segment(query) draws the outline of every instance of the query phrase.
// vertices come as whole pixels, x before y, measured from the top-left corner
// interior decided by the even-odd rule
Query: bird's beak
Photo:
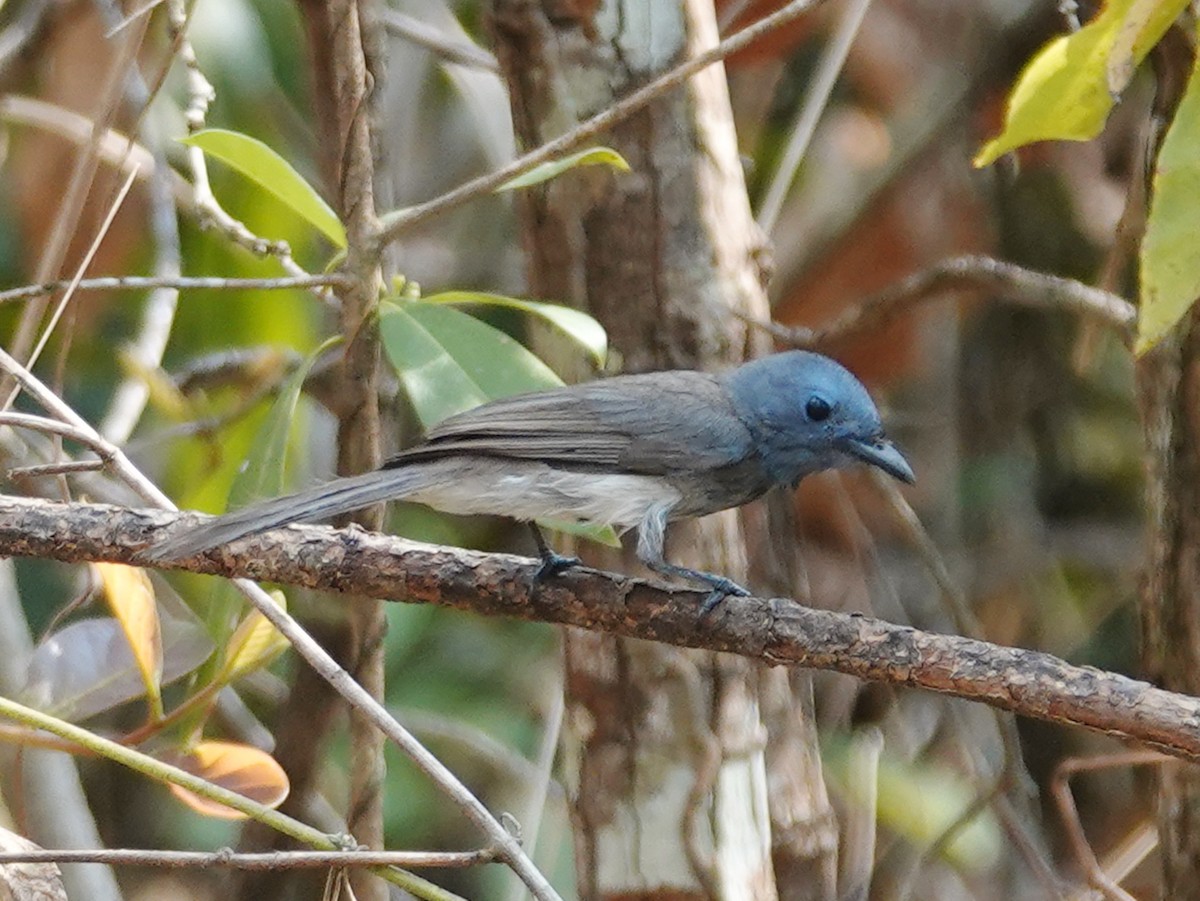
[[[884,438],[880,437],[870,440],[851,438],[847,439],[844,446],[847,452],[865,463],[875,466],[903,482],[910,484],[915,483],[915,475],[908,461],[892,443]]]

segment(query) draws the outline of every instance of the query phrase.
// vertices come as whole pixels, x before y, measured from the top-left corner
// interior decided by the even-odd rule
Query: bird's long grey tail
[[[378,470],[360,475],[340,478],[291,495],[273,499],[225,514],[195,526],[178,526],[148,549],[144,555],[152,562],[182,559],[245,536],[266,531],[292,523],[325,519],[388,500],[405,497],[427,486],[429,474],[420,466]]]

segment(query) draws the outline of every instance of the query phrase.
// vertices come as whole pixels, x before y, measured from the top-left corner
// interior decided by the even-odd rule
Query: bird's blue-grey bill
[[[880,438],[872,441],[849,439],[846,443],[847,451],[864,462],[877,467],[883,471],[904,482],[911,484],[915,482],[915,475],[908,461],[890,441]]]

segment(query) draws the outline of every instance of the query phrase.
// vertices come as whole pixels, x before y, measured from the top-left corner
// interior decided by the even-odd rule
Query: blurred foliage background
[[[890,430],[914,460],[920,479],[911,496],[957,588],[988,640],[1047,651],[1075,662],[1136,674],[1142,438],[1133,401],[1131,361],[1120,339],[1065,315],[1016,309],[988,296],[963,294],[922,305],[868,337],[831,349],[883,398]],[[770,239],[773,307],[780,323],[817,327],[895,280],[954,254],[981,253],[1131,294],[1129,250],[1114,243],[1151,87],[1135,78],[1101,138],[1086,144],[1040,145],[985,170],[972,170],[970,158],[997,126],[1005,92],[1032,51],[1066,26],[1055,4],[1016,0],[951,5],[934,0],[876,0],[868,12]],[[1079,872],[1044,788],[1063,758],[1112,752],[1114,743],[1096,735],[1021,721],[1018,760],[1005,756],[1002,727],[988,710],[923,694],[866,692],[852,680],[822,674],[816,698],[831,785],[845,817],[856,803],[853,738],[866,721],[883,730],[874,898],[898,898],[921,852],[1004,770],[1024,788],[1022,808],[989,807],[935,860],[922,861],[912,898],[1003,898],[1031,879],[1018,834],[1045,850],[1053,870],[1077,881]],[[534,856],[566,892],[571,883],[569,820],[561,787],[538,788],[562,709],[555,630],[394,603],[388,607],[388,704],[495,810],[512,810],[538,829]],[[177,375],[232,349],[268,349],[232,377],[190,394],[184,411],[153,401],[126,447],[181,507],[219,511],[268,414],[272,384],[337,328],[330,310],[309,291],[184,291],[162,369]],[[482,64],[453,62],[388,26],[381,210],[425,200],[515,153],[504,85],[487,64],[487,11],[478,0],[393,0],[389,8],[478,53]],[[202,69],[217,91],[206,122],[257,137],[321,186],[306,38],[296,6],[265,0],[200,0],[188,28]],[[797,492],[809,603],[954,631],[954,615],[888,509],[866,481],[853,474],[815,477]],[[842,3],[830,2],[727,63],[745,167],[756,203],[761,203]],[[2,12],[10,29],[35,5],[37,26],[17,53],[2,57],[3,90],[92,117],[107,60],[103,3],[12,0]],[[429,223],[390,250],[394,268],[426,292],[461,289],[523,295],[521,248],[508,196],[481,200]],[[6,105],[0,203],[0,274],[6,287],[33,282],[78,147],[50,129],[30,125]],[[87,419],[101,420],[118,384],[132,373],[123,348],[137,331],[146,291],[81,293],[36,369]],[[109,766],[83,762],[89,797],[108,845],[204,849],[236,843],[238,826],[191,814],[162,788]],[[472,839],[461,818],[400,758],[388,757],[387,828],[391,848],[468,847]],[[226,209],[260,237],[287,241],[303,268],[320,272],[333,255],[312,228],[244,177],[213,163],[212,191]],[[1142,773],[1123,768],[1085,775],[1074,783],[1087,835],[1099,851],[1117,847],[1151,817],[1152,799]],[[496,521],[466,521],[407,506],[391,512],[391,528],[415,538],[482,549],[530,551],[525,532]],[[50,562],[19,561],[16,570],[21,601],[35,636],[89,591],[86,574]],[[150,272],[156,253],[144,185],[138,185],[88,271],[94,275]],[[280,276],[281,269],[181,215],[178,236],[185,275]],[[291,435],[287,482],[303,486],[332,472],[333,421],[320,403],[304,396]],[[135,869],[120,874],[131,898],[216,897],[217,880],[206,873],[165,876]],[[295,666],[287,655],[243,686],[248,709],[268,724]],[[72,272],[112,195],[116,177],[102,165],[63,272]],[[176,577],[155,584],[202,620],[225,589],[211,579]],[[514,897],[511,879],[497,868],[439,875],[448,886],[473,898]],[[183,74],[174,66],[148,117],[164,135],[182,136]],[[319,786],[336,809],[345,795],[346,748],[334,741],[323,761]],[[171,49],[155,12],[138,61],[149,78]],[[1137,895],[1153,896],[1156,870],[1151,853],[1126,883]],[[727,1],[720,8],[727,29],[773,5]],[[98,728],[127,728],[140,713],[124,707],[91,722]],[[528,320],[495,310],[487,321],[521,339]],[[291,608],[319,621],[324,602],[297,595]],[[420,433],[402,397],[395,412],[406,438]],[[17,480],[5,490],[57,492],[50,483]],[[0,307],[0,334],[10,334],[20,310]],[[5,793],[5,812],[20,828],[21,798]],[[117,114],[118,130],[139,125],[132,107]],[[182,149],[167,140],[168,158],[182,166]]]

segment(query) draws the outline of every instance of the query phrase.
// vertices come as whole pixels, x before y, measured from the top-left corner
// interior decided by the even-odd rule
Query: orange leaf
[[[207,739],[198,743],[188,752],[172,756],[171,763],[190,773],[270,808],[276,807],[287,797],[290,785],[282,767],[267,753],[251,746]],[[177,798],[202,815],[225,819],[245,819],[245,814],[173,784],[169,787]]]

